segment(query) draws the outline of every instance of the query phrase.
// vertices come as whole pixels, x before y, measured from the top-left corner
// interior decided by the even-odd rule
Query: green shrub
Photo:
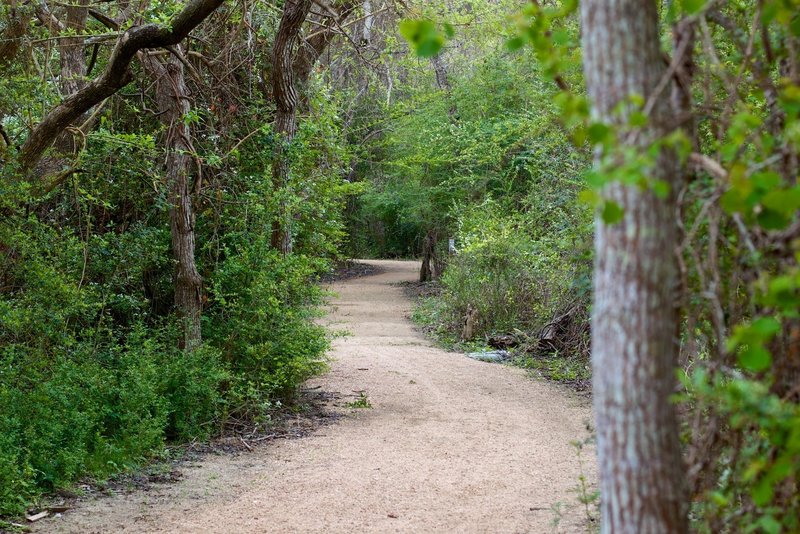
[[[221,357],[229,364],[234,377],[229,405],[232,411],[258,414],[260,405],[269,405],[268,399],[289,400],[303,381],[325,369],[324,355],[329,345],[325,329],[311,322],[318,315],[317,306],[322,303],[323,292],[316,284],[310,283],[325,266],[325,262],[314,260],[299,254],[284,256],[269,247],[264,238],[233,245],[218,267],[210,289],[214,304],[208,310],[207,342],[221,351]]]
[[[580,310],[579,319],[585,320],[588,306],[588,291],[580,283],[586,279],[591,265],[579,255],[587,236],[578,229],[572,229],[559,235],[539,235],[534,224],[522,217],[506,216],[495,202],[487,202],[482,205],[466,212],[460,221],[459,253],[451,259],[441,279],[441,293],[435,298],[434,313],[444,329],[458,337],[469,309],[474,316],[473,335],[478,339],[497,334],[504,334],[520,330],[534,336],[556,317],[576,308]]]
[[[800,469],[800,405],[774,394],[763,381],[746,377],[739,371],[730,374],[709,372],[705,367],[700,366],[692,372],[680,374],[684,389],[678,397],[681,407],[698,414],[692,423],[709,429],[709,436],[703,444],[706,448],[711,444],[719,454],[704,467],[708,473],[694,484],[700,491],[693,500],[690,517],[697,532],[797,532],[800,527],[800,495],[797,491],[797,476]],[[684,441],[689,445],[698,429],[687,421],[684,425]]]
[[[313,282],[326,263],[297,255],[286,258],[270,250],[264,238],[248,233],[227,235],[232,252],[222,257],[209,277],[209,306],[204,316],[205,344],[191,353],[178,349],[179,332],[172,315],[169,295],[171,264],[168,233],[146,225],[133,225],[127,232],[98,234],[90,238],[86,260],[84,243],[78,236],[30,217],[0,221],[0,282],[0,407],[0,515],[21,513],[40,493],[68,486],[85,476],[103,478],[137,465],[162,449],[168,443],[216,435],[226,414],[235,411],[254,418],[264,414],[279,399],[290,399],[301,382],[325,368],[324,354],[329,344],[323,328],[312,323],[324,295]]]

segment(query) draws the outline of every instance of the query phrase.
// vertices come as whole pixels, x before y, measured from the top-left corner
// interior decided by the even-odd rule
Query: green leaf
[[[623,208],[613,201],[606,201],[604,204],[601,215],[603,222],[609,225],[615,224],[621,221],[624,216],[624,212]]]
[[[515,51],[520,49],[524,46],[526,41],[521,37],[518,36],[507,40],[505,44],[506,48],[510,51]]]
[[[788,215],[800,209],[800,187],[795,187],[790,189],[778,189],[770,191],[762,198],[761,203],[769,209]]]
[[[773,317],[768,316],[766,317],[761,317],[755,320],[750,326],[750,330],[757,334],[760,339],[767,341],[771,339],[776,334],[781,331],[781,323]]]
[[[706,0],[681,0],[681,5],[686,13],[690,14],[694,14],[700,12],[704,8],[706,4]]]
[[[445,38],[437,29],[435,25],[432,21],[424,19],[420,20],[411,19],[407,19],[400,22],[399,27],[399,32],[411,45],[417,55],[421,57],[433,57],[440,51],[444,44]]]
[[[630,114],[628,122],[630,126],[637,127],[642,127],[648,124],[648,116],[644,113],[640,111],[635,111]]]
[[[579,200],[584,203],[592,207],[598,206],[602,200],[600,194],[596,191],[592,189],[588,189],[580,192],[579,195]]]
[[[772,500],[774,492],[771,482],[767,477],[763,477],[751,490],[751,496],[754,503],[758,506],[767,506]]]
[[[770,515],[765,515],[758,520],[757,525],[767,534],[779,534],[782,530],[782,526],[780,522]]]
[[[671,190],[671,187],[669,183],[663,180],[655,180],[652,185],[653,192],[658,198],[665,199],[669,194]]]
[[[606,141],[609,137],[611,130],[606,124],[602,123],[592,123],[587,130],[587,134],[589,139],[593,144],[602,143]]]
[[[708,495],[711,501],[715,503],[718,506],[726,506],[729,504],[729,500],[722,492],[718,491],[711,491]]]
[[[740,188],[734,187],[725,192],[720,199],[720,203],[725,212],[729,214],[740,212],[745,212],[747,208],[747,202],[746,204],[747,197]]]
[[[772,356],[765,348],[759,345],[754,346],[750,346],[738,355],[738,359],[741,366],[745,369],[755,372],[761,372],[766,370],[772,365]]]
[[[782,180],[780,175],[775,172],[768,171],[766,172],[761,172],[753,173],[749,180],[758,188],[764,191],[770,191],[779,187]]]
[[[757,219],[758,222],[761,227],[767,230],[779,230],[785,228],[790,222],[788,218],[781,213],[767,208],[765,208],[758,214]]]

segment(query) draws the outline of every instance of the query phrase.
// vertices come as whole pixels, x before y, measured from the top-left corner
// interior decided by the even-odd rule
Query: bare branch
[[[189,33],[220,6],[225,0],[192,0],[186,6],[173,20],[170,28],[152,23],[131,28],[119,38],[104,72],[87,84],[84,88],[69,96],[47,114],[29,136],[19,153],[19,161],[23,169],[32,169],[60,133],[71,123],[98,103],[112,95],[133,80],[129,66],[138,50],[174,46],[184,39]]]

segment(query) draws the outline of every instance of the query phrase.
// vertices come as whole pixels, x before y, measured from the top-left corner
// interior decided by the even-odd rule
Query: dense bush
[[[231,250],[210,277],[210,305],[205,319],[206,343],[193,352],[178,350],[179,333],[170,316],[159,316],[155,302],[169,298],[151,294],[159,288],[158,276],[164,276],[169,287],[168,235],[158,228],[135,226],[125,234],[107,233],[85,242],[70,232],[42,223],[33,215],[21,215],[0,221],[0,281],[0,405],[4,406],[0,421],[0,515],[20,512],[32,497],[42,491],[67,486],[83,475],[103,477],[137,464],[162,448],[166,442],[208,437],[218,432],[229,413],[254,418],[272,409],[274,400],[291,398],[298,384],[324,368],[324,354],[329,344],[324,330],[311,322],[323,294],[312,281],[325,264],[299,255],[283,258],[258,238],[237,250]]]
[[[141,463],[170,444],[216,436],[232,421],[267,423],[278,406],[294,400],[300,383],[325,369],[328,333],[314,322],[325,295],[316,283],[344,237],[340,214],[347,196],[359,189],[342,180],[347,153],[341,137],[338,104],[325,85],[316,80],[306,91],[308,111],[318,120],[302,125],[290,152],[290,184],[276,190],[270,179],[274,141],[270,126],[244,119],[240,125],[221,125],[200,108],[184,119],[198,129],[232,127],[230,144],[222,150],[217,132],[199,136],[195,147],[203,159],[203,176],[194,195],[196,264],[203,281],[202,345],[193,350],[181,350],[183,332],[174,307],[175,263],[171,248],[168,187],[164,169],[164,128],[152,115],[140,113],[136,99],[116,98],[113,121],[106,115],[86,138],[79,169],[55,179],[47,190],[22,179],[9,165],[0,173],[0,407],[0,516],[24,511],[38,494],[69,486],[84,477],[106,477]],[[270,226],[281,202],[293,206],[295,253],[285,256],[270,248]],[[24,133],[17,121],[6,118],[5,126],[12,136]],[[17,84],[21,100],[31,101],[30,87]],[[259,99],[248,102],[259,110]]]

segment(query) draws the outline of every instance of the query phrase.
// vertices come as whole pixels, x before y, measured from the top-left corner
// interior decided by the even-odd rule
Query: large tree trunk
[[[193,211],[189,175],[192,164],[192,152],[191,133],[184,118],[190,110],[188,92],[184,78],[183,64],[172,54],[164,64],[154,57],[143,55],[143,66],[155,83],[156,97],[159,107],[159,118],[167,128],[167,138],[166,177],[169,190],[170,206],[169,211],[172,247],[175,264],[175,307],[182,322],[183,334],[182,348],[193,350],[201,344],[202,280],[195,263],[195,217]]]
[[[593,375],[602,507],[602,532],[615,534],[662,533],[684,533],[688,531],[681,456],[676,415],[670,400],[674,385],[674,371],[678,353],[676,300],[677,274],[675,252],[677,246],[674,199],[681,178],[676,158],[663,154],[652,178],[669,182],[673,193],[664,200],[647,190],[617,182],[607,186],[603,195],[626,210],[623,220],[616,224],[597,223],[592,332]],[[657,3],[632,0],[584,0],[581,4],[584,62],[587,87],[597,119],[613,123],[625,120],[613,112],[617,104],[634,94],[650,99],[666,71],[659,46]],[[650,114],[650,123],[630,142],[644,146],[670,130],[669,89],[658,96]]]

